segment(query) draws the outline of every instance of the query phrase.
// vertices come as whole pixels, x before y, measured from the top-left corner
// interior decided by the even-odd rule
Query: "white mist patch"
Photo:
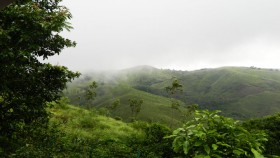
[[[238,65],[247,66],[255,66],[265,68],[280,68],[280,61],[279,63],[280,55],[280,40],[279,40],[268,38],[264,36],[260,36],[251,41],[241,44],[232,48],[229,52],[230,52],[227,59],[224,61],[234,66]]]

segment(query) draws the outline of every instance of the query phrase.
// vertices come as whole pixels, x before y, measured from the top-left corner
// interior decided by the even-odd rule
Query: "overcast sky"
[[[66,66],[73,70],[98,70],[121,69],[139,65],[150,65],[159,68],[164,68],[186,70],[191,70],[203,68],[211,68],[225,66],[253,66],[267,68],[280,68],[280,0],[64,0],[63,4],[67,6],[73,15],[71,22],[74,28],[71,32],[64,32],[63,35],[77,42],[77,47],[66,49],[57,57],[50,58],[50,62]]]

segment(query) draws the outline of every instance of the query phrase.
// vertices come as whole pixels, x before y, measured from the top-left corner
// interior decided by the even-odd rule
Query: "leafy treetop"
[[[19,0],[11,5],[0,11],[0,84],[0,142],[4,138],[16,138],[19,132],[23,130],[26,125],[35,124],[40,125],[48,121],[48,115],[46,111],[46,103],[55,100],[60,97],[60,93],[65,87],[67,82],[76,77],[80,74],[73,72],[62,66],[56,66],[46,63],[42,63],[40,59],[46,59],[61,52],[63,48],[75,46],[75,42],[62,37],[59,33],[65,29],[72,29],[67,20],[71,18],[69,10],[65,7],[60,5],[61,0]]]

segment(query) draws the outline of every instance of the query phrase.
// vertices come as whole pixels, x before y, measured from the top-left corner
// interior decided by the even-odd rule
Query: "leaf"
[[[221,142],[217,142],[217,144],[223,146],[228,147],[232,147],[229,145]]]
[[[202,131],[198,131],[195,135],[200,138],[205,136],[205,133]]]
[[[214,144],[212,144],[213,151],[214,149],[215,151],[218,147],[218,145]]]
[[[204,145],[204,149],[207,154],[209,155],[210,153],[210,149],[208,145]]]
[[[252,148],[251,149],[252,153],[253,153],[255,158],[266,158],[256,150]]]
[[[195,142],[194,146],[199,146],[204,142],[200,140],[199,140]]]
[[[190,147],[189,146],[189,142],[187,141],[185,141],[183,145],[183,150],[185,155],[186,154],[187,155],[189,151]]]
[[[234,154],[239,156],[240,155],[243,153],[245,153],[239,150],[233,150],[233,152]]]
[[[193,158],[212,158],[208,155],[197,155]]]

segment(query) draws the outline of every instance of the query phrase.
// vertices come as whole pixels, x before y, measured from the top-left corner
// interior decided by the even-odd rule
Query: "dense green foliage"
[[[268,141],[264,144],[265,146],[265,154],[268,155],[280,155],[280,113],[273,115],[258,119],[249,120],[243,123],[243,126],[248,129],[251,130],[257,130],[255,131],[261,130],[266,132],[268,136]]]
[[[103,76],[98,79],[98,86],[91,76],[87,76],[69,87],[64,93],[71,98],[73,102],[88,109],[69,105],[67,98],[61,98],[61,91],[66,87],[66,83],[80,74],[69,71],[66,67],[42,63],[41,60],[60,53],[63,48],[75,46],[75,43],[60,36],[59,33],[65,29],[72,29],[66,21],[72,17],[67,8],[59,4],[62,0],[18,0],[12,5],[0,11],[0,124],[0,157],[97,157],[103,158],[122,157],[136,158],[143,157],[147,158],[196,157],[254,157],[261,158],[263,153],[267,155],[278,155],[280,150],[279,135],[279,115],[248,121],[241,125],[238,121],[218,115],[217,111],[211,112],[204,110],[196,111],[197,107],[194,103],[200,104],[203,108],[216,109],[223,109],[225,115],[241,118],[261,116],[280,110],[277,106],[279,102],[280,83],[279,81],[280,75],[278,71],[266,70],[251,68],[226,68],[188,72],[155,69],[148,66],[124,71],[115,76],[111,76],[113,80]],[[175,130],[172,134],[170,127],[181,126],[183,121],[186,122],[183,127]],[[132,122],[128,121],[131,117],[134,118]],[[126,123],[120,120],[122,119],[131,123]],[[173,81],[174,75],[178,80]],[[107,116],[115,116],[116,119]],[[266,137],[265,131],[268,137],[268,143]]]
[[[132,116],[133,119],[137,119],[136,118],[139,113],[141,109],[142,103],[143,105],[143,100],[139,99],[141,100],[133,99],[129,99],[129,107],[131,108]]]
[[[87,110],[73,106],[67,105],[67,100],[63,99],[50,105],[55,106],[49,110],[52,114],[49,131],[33,130],[39,136],[26,146],[22,146],[18,151],[16,157],[97,157],[105,158],[116,157],[147,157],[156,158],[190,157],[194,157],[194,155],[206,157],[208,155],[212,157],[261,157],[262,146],[265,138],[262,132],[256,132],[245,130],[237,121],[217,115],[217,112],[197,111],[193,120],[186,123],[183,128],[179,128],[172,133],[167,126],[155,123],[140,122],[136,121],[132,123],[125,123],[121,121],[113,119],[104,115],[101,111],[94,109]],[[172,149],[172,142],[175,150]]]
[[[158,124],[151,124],[144,122],[140,122],[136,121],[132,123],[127,123],[104,116],[100,111],[94,109],[88,110],[68,105],[63,100],[56,103],[52,103],[55,107],[51,109],[52,115],[51,122],[54,124],[60,124],[58,128],[64,135],[60,139],[63,145],[59,153],[55,153],[56,156],[69,157],[99,157],[103,158],[120,157],[152,157],[172,157],[176,154],[172,150],[172,140],[163,139],[164,137],[171,134],[171,130],[166,126]]]
[[[187,157],[202,158],[209,158],[214,157],[218,158],[227,157],[255,157],[259,158],[262,157],[261,154],[264,149],[263,142],[267,141],[265,134],[261,132],[253,133],[249,132],[244,128],[236,121],[230,118],[223,117],[218,115],[219,111],[210,112],[207,110],[199,110],[195,112],[195,117],[189,121],[181,128],[176,129],[173,133],[169,138],[174,138],[173,145],[174,150],[178,152]]]
[[[42,130],[48,128],[48,114],[46,110],[46,103],[58,99],[61,92],[65,87],[66,83],[78,75],[78,73],[74,73],[70,71],[65,67],[52,65],[40,62],[39,58],[45,59],[56,54],[59,54],[64,47],[68,47],[75,46],[75,43],[60,36],[59,33],[64,29],[71,29],[66,21],[72,17],[67,8],[59,5],[61,0],[50,1],[46,0],[18,0],[13,4],[0,11],[0,86],[0,150],[6,153],[15,152],[19,147],[27,145],[29,141],[32,142],[33,131]],[[24,137],[27,139],[22,140]]]

